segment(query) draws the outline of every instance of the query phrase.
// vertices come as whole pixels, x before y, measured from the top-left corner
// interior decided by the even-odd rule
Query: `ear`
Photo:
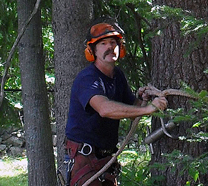
[[[86,59],[90,62],[93,62],[95,59],[93,52],[90,46],[88,44],[85,50],[85,55]]]
[[[123,58],[126,54],[126,49],[123,43],[121,43],[120,46],[120,51],[119,58]]]

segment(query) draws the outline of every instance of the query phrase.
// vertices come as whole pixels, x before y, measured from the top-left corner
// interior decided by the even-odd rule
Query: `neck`
[[[115,66],[113,62],[113,64],[103,65],[100,63],[96,63],[95,61],[95,65],[102,73],[111,78],[113,78],[114,72],[114,68]]]

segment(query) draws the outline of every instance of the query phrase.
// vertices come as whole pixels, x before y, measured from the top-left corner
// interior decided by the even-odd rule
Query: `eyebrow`
[[[110,39],[111,40],[115,40],[116,42],[116,39],[112,37],[106,37],[108,38],[104,38],[100,40],[103,41]]]

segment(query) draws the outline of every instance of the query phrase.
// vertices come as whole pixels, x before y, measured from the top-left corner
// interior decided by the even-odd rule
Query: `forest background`
[[[135,185],[207,185],[208,156],[207,151],[207,108],[208,103],[207,94],[208,87],[207,37],[207,2],[198,1],[186,4],[179,0],[174,2],[165,1],[131,0],[119,1],[115,0],[101,1],[90,1],[64,2],[46,0],[41,2],[41,8],[38,13],[41,24],[37,26],[31,22],[27,27],[31,34],[30,38],[37,34],[33,30],[41,30],[41,34],[43,50],[42,54],[43,58],[44,74],[46,85],[40,84],[36,90],[47,91],[47,104],[49,109],[46,115],[50,116],[46,123],[58,123],[57,128],[58,136],[58,165],[61,166],[63,159],[63,132],[66,116],[60,116],[60,112],[66,115],[69,102],[69,92],[71,83],[78,71],[88,64],[84,59],[84,36],[91,21],[103,15],[115,18],[125,33],[125,37],[127,52],[125,59],[120,60],[118,65],[125,73],[129,83],[134,92],[140,87],[151,83],[160,89],[175,88],[184,90],[198,98],[194,102],[183,98],[169,98],[169,109],[164,113],[157,113],[150,123],[150,118],[143,118],[139,125],[136,133],[131,142],[120,157],[124,167],[122,171],[121,184],[125,185],[132,184],[132,180]],[[40,70],[33,68],[34,56],[26,60],[27,54],[23,49],[30,40],[26,36],[19,44],[19,48],[13,55],[3,88],[4,92],[4,98],[0,108],[0,126],[2,130],[14,127],[24,127],[26,134],[26,143],[33,142],[31,138],[37,133],[38,140],[42,140],[41,130],[31,129],[32,122],[26,122],[33,119],[34,115],[26,116],[26,121],[19,119],[27,115],[23,107],[29,108],[37,106],[23,101],[23,79],[32,80],[28,90],[32,92],[31,88],[36,86],[35,82],[28,74],[34,74],[30,71]],[[12,1],[2,0],[0,7],[0,63],[1,77],[3,77],[7,64],[7,60],[15,39],[34,8],[36,1]],[[173,132],[180,136],[179,141],[165,137],[153,144],[154,154],[149,151],[144,139],[148,132],[147,127],[151,127],[153,131],[160,126],[157,119],[159,117],[168,118],[180,124]],[[42,154],[34,157],[32,149],[40,149],[46,146],[27,146],[29,163],[29,185],[41,185],[35,177],[42,176],[44,185],[56,185],[55,173],[55,167],[51,169],[51,173],[47,179],[45,175],[35,175],[34,168],[45,169],[36,163],[45,160],[52,151],[47,149],[46,154],[43,149],[44,159]],[[74,60],[63,63],[60,56],[67,57],[62,53],[67,51],[66,43],[61,42],[64,48],[58,47],[60,38],[68,38],[68,42],[75,43],[71,50],[77,50],[77,57],[70,54]],[[60,30],[67,29],[61,25],[59,31],[57,27],[58,20],[63,19],[62,14],[58,17],[58,12],[63,13],[64,8],[70,10],[70,6],[78,11],[65,17],[72,28],[63,34]],[[122,141],[129,129],[130,120],[121,120],[120,135]],[[60,85],[68,87],[63,91],[65,98],[60,101],[61,90]],[[51,156],[45,163],[53,167],[54,160]],[[81,31],[80,37],[73,39],[76,29]],[[65,64],[70,71],[74,71],[67,77],[63,69],[67,70]],[[47,134],[51,140],[51,131],[44,131],[43,135]],[[182,45],[171,45],[175,39]],[[42,120],[39,125],[33,125],[37,128],[43,127]],[[23,15],[24,8],[29,11]],[[183,69],[182,74],[176,69]],[[182,129],[182,125],[189,126]],[[65,105],[59,108],[58,104]],[[198,50],[200,55],[195,55]],[[83,17],[77,15],[83,13]],[[55,78],[58,84],[55,85]],[[41,82],[42,78],[36,82]],[[65,81],[70,78],[70,82]],[[181,53],[172,51],[180,51]],[[57,65],[59,63],[62,68]]]

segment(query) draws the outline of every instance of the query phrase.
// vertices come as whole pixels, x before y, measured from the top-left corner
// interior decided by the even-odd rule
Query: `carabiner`
[[[91,154],[92,152],[92,146],[86,143],[84,143],[80,151],[78,151],[79,153],[85,156],[87,156]]]

